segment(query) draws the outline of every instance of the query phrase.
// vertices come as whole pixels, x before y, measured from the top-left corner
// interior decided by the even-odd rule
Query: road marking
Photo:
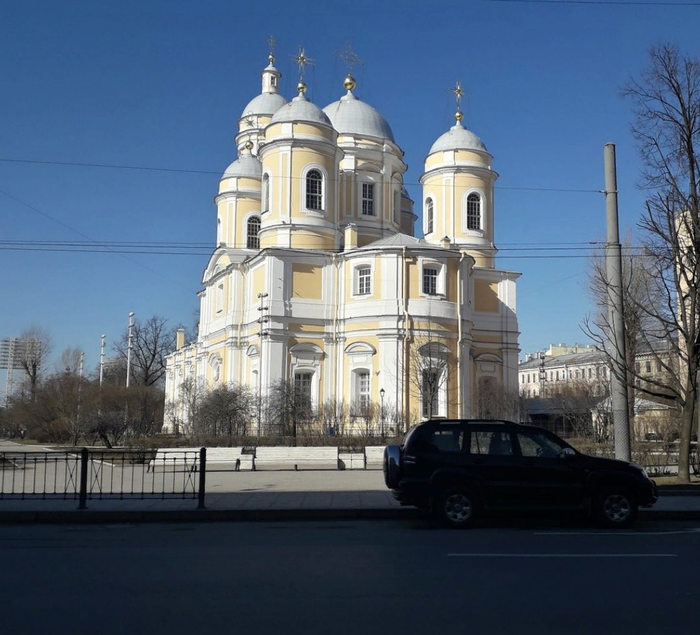
[[[490,557],[505,558],[671,558],[678,557],[678,554],[580,554],[582,553],[574,554],[570,553],[560,554],[528,554],[506,553],[449,553],[447,557],[481,557],[486,558]]]
[[[684,534],[696,532],[700,532],[700,528],[691,528],[682,530],[662,531],[647,532],[641,531],[633,532],[635,531],[614,531],[610,532],[592,531],[573,532],[559,531],[533,532],[533,535],[563,535],[572,536],[576,535],[597,536],[638,536],[661,535],[671,535]]]

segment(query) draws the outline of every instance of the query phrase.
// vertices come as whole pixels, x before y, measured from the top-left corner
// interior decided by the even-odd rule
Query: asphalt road
[[[437,529],[420,520],[383,521],[268,523],[215,523],[71,526],[0,526],[1,634],[190,634],[227,633],[284,634],[447,633],[657,634],[697,632],[700,616],[700,523],[644,522],[635,530],[612,533],[592,529],[578,520],[493,522],[488,526],[461,532]]]

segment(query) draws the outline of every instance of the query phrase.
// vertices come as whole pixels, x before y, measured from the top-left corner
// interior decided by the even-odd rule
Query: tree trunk
[[[696,391],[690,388],[686,398],[686,402],[681,415],[681,425],[679,443],[678,472],[678,481],[685,483],[690,483],[690,469],[689,462],[690,444],[693,427],[695,421],[696,399]]]

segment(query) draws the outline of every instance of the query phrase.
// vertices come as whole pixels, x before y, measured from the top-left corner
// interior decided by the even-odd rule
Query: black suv
[[[593,457],[582,454],[551,432],[538,427],[504,421],[452,420],[431,420],[418,425],[408,432],[402,445],[389,445],[385,450],[383,464],[385,482],[400,503],[434,511],[445,524],[452,527],[466,527],[472,524],[482,509],[551,509],[582,507],[589,509],[598,521],[608,526],[623,527],[633,524],[639,506],[652,506],[658,498],[656,485],[641,466],[623,461]]]

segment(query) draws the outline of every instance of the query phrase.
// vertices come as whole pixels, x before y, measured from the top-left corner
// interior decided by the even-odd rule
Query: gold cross
[[[275,59],[274,51],[275,51],[276,44],[276,40],[274,35],[270,35],[270,36],[267,41],[269,48],[269,57],[270,63],[273,63]]]
[[[351,42],[348,41],[345,50],[342,52],[336,55],[345,62],[347,75],[351,75],[355,65],[361,65],[365,62],[352,50]]]
[[[314,65],[314,60],[307,56],[303,47],[300,47],[297,55],[293,58],[299,67],[300,81],[302,81],[304,77],[305,69],[306,65]]]
[[[460,81],[458,80],[456,83],[455,87],[452,91],[456,98],[457,109],[460,109],[461,105],[462,99],[465,94]]]

